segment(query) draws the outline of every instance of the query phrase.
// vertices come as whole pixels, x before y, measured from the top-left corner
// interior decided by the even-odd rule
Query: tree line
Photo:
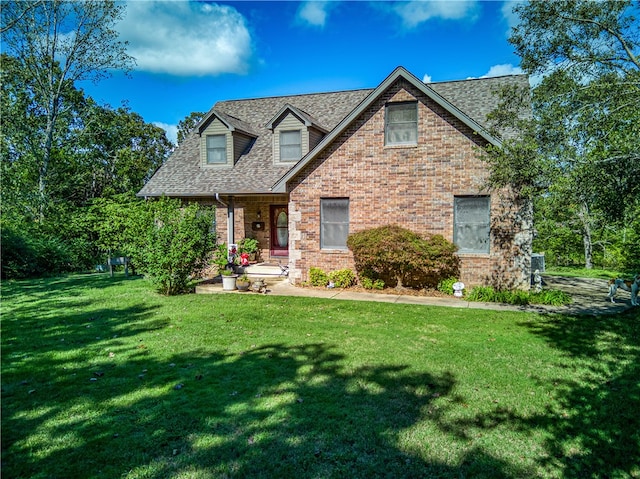
[[[146,122],[125,104],[118,107],[99,104],[77,86],[83,81],[99,81],[115,69],[127,72],[135,66],[135,59],[127,54],[127,43],[120,41],[114,27],[122,17],[126,4],[109,0],[63,1],[4,2],[1,12],[3,52],[0,57],[0,166],[2,254],[2,277],[17,277],[89,269],[103,260],[107,250],[126,249],[128,244],[116,241],[123,217],[141,237],[150,237],[136,229],[141,218],[158,228],[144,201],[133,196],[168,157],[174,147],[162,129]],[[491,173],[487,188],[510,188],[523,205],[533,205],[534,250],[546,252],[548,264],[613,268],[630,272],[640,270],[640,35],[636,16],[640,13],[637,1],[560,0],[552,2],[528,2],[513,4],[519,20],[508,38],[522,61],[523,70],[539,81],[528,91],[502,90],[499,94],[502,102],[490,117],[497,131],[508,127],[520,133],[515,139],[505,139],[500,148],[491,148],[485,157]],[[180,122],[179,141],[183,140],[203,114],[195,112]],[[532,107],[532,115],[523,119],[516,114],[524,102]],[[179,216],[180,202],[172,203]],[[203,224],[193,227],[205,234]],[[162,206],[154,214],[165,214]],[[148,251],[137,256],[152,257]]]

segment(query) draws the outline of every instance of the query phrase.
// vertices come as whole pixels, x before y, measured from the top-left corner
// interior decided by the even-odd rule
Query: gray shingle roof
[[[198,128],[188,136],[139,192],[138,196],[212,196],[216,194],[262,194],[270,192],[270,187],[286,174],[290,167],[274,165],[273,158],[272,133],[268,128],[269,124],[287,103],[306,115],[316,123],[331,131],[361,103],[374,89],[359,90],[240,100],[222,101],[215,104],[203,121],[215,114],[226,122],[241,130],[257,136],[256,141],[248,152],[240,157],[232,168],[221,169],[201,167]],[[529,86],[526,75],[518,75],[428,84],[431,88],[480,125],[486,126],[486,115],[497,105],[493,91],[498,87],[515,84]]]

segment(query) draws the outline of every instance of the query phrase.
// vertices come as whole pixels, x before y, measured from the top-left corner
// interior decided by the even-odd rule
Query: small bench
[[[109,255],[108,259],[107,264],[109,268],[110,276],[113,277],[113,267],[115,266],[124,265],[124,270],[125,274],[128,278],[128,267],[131,260],[127,257],[110,257]]]

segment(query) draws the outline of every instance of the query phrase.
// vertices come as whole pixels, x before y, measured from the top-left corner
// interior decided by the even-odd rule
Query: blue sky
[[[128,0],[125,19],[116,26],[122,39],[129,42],[128,53],[136,58],[137,66],[128,79],[119,71],[96,85],[87,82],[78,85],[97,101],[116,107],[124,102],[147,121],[163,127],[174,142],[177,123],[193,111],[207,111],[216,101],[377,87],[395,67],[402,65],[419,78],[433,82],[520,73],[519,60],[507,40],[510,28],[516,20],[511,12],[514,2],[461,0],[397,2],[374,1],[254,2],[247,1],[227,2]]]

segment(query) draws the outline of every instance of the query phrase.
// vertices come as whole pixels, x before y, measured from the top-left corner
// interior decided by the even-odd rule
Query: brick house
[[[373,89],[218,102],[137,195],[145,197],[170,196],[217,205],[216,225],[220,241],[234,243],[247,236],[259,240],[262,260],[289,264],[289,280],[295,283],[307,280],[310,266],[328,271],[355,266],[345,242],[349,233],[386,224],[398,224],[419,233],[441,234],[458,245],[461,262],[461,280],[469,285],[482,284],[515,287],[529,287],[532,232],[528,223],[519,219],[506,192],[487,192],[483,187],[487,175],[486,166],[479,157],[479,149],[501,143],[486,130],[486,116],[496,105],[495,90],[506,85],[528,86],[527,76],[519,75],[426,84],[400,66]]]

